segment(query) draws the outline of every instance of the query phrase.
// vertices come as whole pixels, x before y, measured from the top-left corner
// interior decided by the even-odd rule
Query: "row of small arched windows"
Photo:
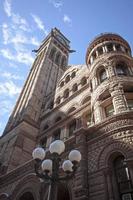
[[[63,94],[63,98],[66,99],[70,96],[70,89],[67,88],[64,92]],[[80,83],[82,87],[87,84],[87,78],[85,77],[83,77],[80,82]],[[72,87],[72,91],[74,94],[77,90],[78,92],[78,85],[76,82]],[[56,101],[55,101],[57,105],[60,104],[61,100],[61,99],[60,95],[59,97],[57,97]]]
[[[64,83],[67,83],[76,76],[76,72],[74,70],[74,73],[73,71],[71,75],[67,75],[64,81],[61,81],[60,86],[61,87],[62,87],[66,84]]]
[[[49,57],[54,63],[60,66],[65,67],[67,63],[66,62],[66,57],[64,56],[62,56],[61,52],[57,51],[57,50],[54,46],[51,50]]]
[[[91,55],[89,62],[91,65],[96,58],[104,53],[113,52],[113,51],[116,52],[116,51],[121,52],[128,54],[129,54],[129,50],[120,44],[118,43],[110,43],[112,42],[108,43],[104,46],[101,46],[94,50]]]

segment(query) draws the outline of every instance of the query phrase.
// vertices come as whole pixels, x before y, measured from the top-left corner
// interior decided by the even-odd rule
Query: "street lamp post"
[[[60,155],[64,152],[65,148],[65,145],[63,141],[59,140],[56,140],[50,144],[49,150],[45,151],[42,147],[38,147],[34,149],[32,154],[33,158],[35,161],[35,171],[37,176],[47,183],[50,183],[50,191],[48,195],[48,200],[56,200],[57,194],[57,183],[64,180],[68,180],[72,178],[74,176],[78,166],[78,162],[79,163],[81,159],[81,155],[79,151],[77,150],[73,150],[70,152],[68,157],[69,159],[64,161],[62,165],[62,167],[61,164],[61,159]],[[65,173],[65,175],[64,176],[60,176],[60,166],[62,168]],[[48,157],[50,158],[46,159],[45,160],[46,155],[46,153],[49,153]]]

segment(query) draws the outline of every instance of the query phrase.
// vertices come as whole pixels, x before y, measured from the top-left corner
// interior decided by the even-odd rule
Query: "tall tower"
[[[6,127],[4,131],[3,136],[1,140],[2,145],[1,146],[1,162],[3,166],[2,171],[6,172],[16,167],[30,159],[32,150],[36,143],[36,138],[38,134],[39,130],[39,119],[43,108],[47,106],[50,110],[52,108],[53,104],[55,89],[57,82],[64,72],[66,68],[68,62],[69,46],[69,40],[55,27],[48,36],[44,40],[41,44],[38,50],[35,50],[37,54],[27,79],[14,109],[10,117]]]

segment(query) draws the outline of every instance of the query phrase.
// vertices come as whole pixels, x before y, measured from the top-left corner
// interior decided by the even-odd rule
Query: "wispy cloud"
[[[39,19],[41,18],[34,14],[31,14],[32,17],[37,26],[40,30],[44,31],[45,35],[49,34],[48,33],[48,31],[46,30],[44,25],[41,19]]]
[[[11,6],[11,0],[5,0],[4,3],[4,10],[8,17],[10,17],[12,15]]]
[[[55,8],[60,9],[62,9],[60,8],[64,5],[63,4],[62,0],[49,0],[49,1]]]
[[[2,83],[0,81],[0,94],[7,96],[14,97],[14,95],[18,95],[20,93],[21,89],[22,88],[17,86],[17,84],[16,86],[14,82],[10,80],[11,81],[9,81]]]
[[[22,80],[25,78],[23,77],[19,75],[18,75],[8,72],[5,71],[1,73],[1,76],[9,80]]]
[[[27,64],[25,65],[29,65],[33,63],[34,59],[31,53],[31,52],[24,50],[26,51],[19,51],[19,50],[15,53],[14,54],[8,49],[1,49],[0,54],[4,57],[12,61]]]
[[[65,24],[66,23],[70,25],[72,25],[72,21],[70,17],[68,15],[64,14],[63,20]]]

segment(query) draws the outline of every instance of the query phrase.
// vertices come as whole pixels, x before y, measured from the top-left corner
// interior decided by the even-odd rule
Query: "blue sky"
[[[80,64],[85,63],[85,55],[87,47],[90,41],[92,41],[94,37],[103,32],[114,32],[119,34],[128,41],[133,50],[133,0],[21,0],[1,0],[0,9],[0,81],[0,135],[1,135],[10,114],[21,90],[35,56],[31,49],[36,49],[44,38],[50,32],[51,28],[56,27],[61,30],[64,34],[71,42],[71,48],[77,51],[71,55],[69,61],[70,64]]]

